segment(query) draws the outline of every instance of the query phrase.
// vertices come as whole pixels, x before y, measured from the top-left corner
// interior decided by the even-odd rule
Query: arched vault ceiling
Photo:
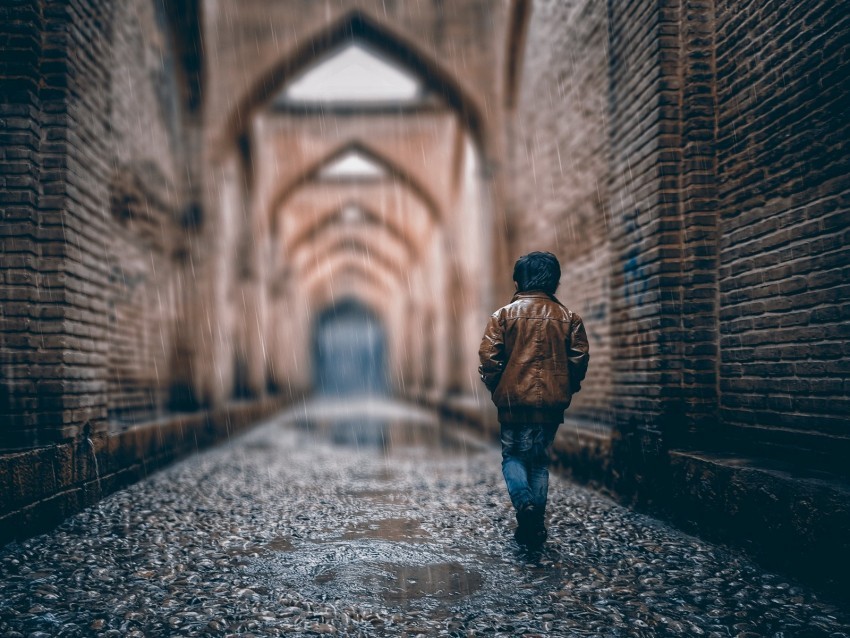
[[[276,214],[273,228],[281,246],[290,246],[294,239],[308,233],[350,202],[360,203],[364,209],[374,212],[385,223],[416,246],[426,246],[435,224],[433,217],[419,197],[404,186],[384,181],[372,183],[327,185],[312,183],[301,188]]]
[[[411,115],[347,116],[330,118],[317,116],[298,117],[268,113],[257,121],[253,137],[256,150],[256,182],[261,194],[260,210],[267,209],[306,178],[314,175],[349,148],[360,150],[386,164],[417,185],[441,212],[451,208],[462,133],[456,115],[449,111]]]
[[[402,188],[410,191],[421,200],[430,214],[436,219],[443,219],[439,203],[434,198],[429,190],[413,175],[407,172],[404,168],[393,163],[365,145],[345,145],[299,173],[292,182],[277,184],[268,189],[268,210],[271,215],[285,207],[291,198],[307,186],[319,186],[325,188],[334,188],[342,186],[383,184],[397,189]],[[322,172],[325,167],[334,164],[338,159],[355,152],[364,158],[382,166],[387,174],[379,178],[359,179],[327,179],[322,176]],[[272,219],[272,228],[276,224]]]
[[[318,264],[329,256],[340,252],[351,251],[365,253],[387,267],[397,271],[406,271],[411,264],[409,253],[403,244],[385,231],[378,233],[364,225],[357,227],[342,226],[326,232],[311,243],[302,243],[298,249],[286,255],[287,260],[296,270],[303,270],[306,266]]]
[[[310,250],[305,250],[292,261],[294,269],[301,272],[312,271],[320,268],[330,260],[339,256],[351,257],[363,262],[375,265],[389,272],[396,273],[402,273],[407,271],[406,264],[403,258],[399,259],[397,255],[393,255],[389,250],[366,240],[349,238],[341,238],[323,243],[322,249]]]
[[[345,282],[335,281],[327,278],[316,281],[309,289],[305,290],[307,308],[314,315],[346,298],[353,298],[365,304],[387,324],[389,305],[393,301],[392,290],[385,289],[368,275],[358,271],[353,271]]]
[[[255,111],[262,107],[302,70],[353,35],[402,64],[422,79],[426,86],[440,94],[474,126],[476,137],[489,137],[487,131],[496,129],[494,120],[502,102],[505,47],[510,3],[490,0],[469,0],[441,3],[419,2],[387,2],[383,0],[338,0],[334,2],[302,2],[295,8],[292,4],[265,0],[218,0],[205,4],[204,37],[207,65],[205,113],[214,153],[230,145]]]
[[[400,290],[403,284],[406,289],[406,276],[402,273],[390,271],[365,257],[349,254],[338,254],[329,258],[317,266],[303,273],[298,275],[303,290],[309,291],[324,280],[332,281],[338,288],[344,288],[349,277],[356,272],[360,275],[364,275],[387,292],[396,292]]]
[[[402,233],[397,226],[385,222],[381,215],[364,207],[362,203],[351,202],[340,207],[336,206],[316,216],[317,221],[314,225],[304,228],[302,232],[290,237],[288,243],[281,246],[281,254],[284,258],[299,251],[306,244],[311,244],[320,240],[327,234],[333,236],[348,230],[367,233],[377,241],[397,243],[403,247],[412,262],[421,252],[421,247],[417,245],[411,237]],[[359,211],[359,219],[353,222],[347,218],[346,210],[349,206],[356,207]]]

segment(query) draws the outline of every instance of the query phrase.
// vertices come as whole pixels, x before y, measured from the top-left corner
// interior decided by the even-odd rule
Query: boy
[[[585,376],[589,359],[588,339],[581,318],[561,304],[554,296],[560,280],[561,270],[557,258],[549,252],[532,252],[516,261],[513,273],[516,291],[511,303],[495,312],[488,322],[479,352],[481,378],[492,394],[501,428],[502,470],[518,523],[515,538],[519,543],[535,545],[544,543],[547,535],[544,518],[548,487],[548,469],[551,445],[564,413]]]

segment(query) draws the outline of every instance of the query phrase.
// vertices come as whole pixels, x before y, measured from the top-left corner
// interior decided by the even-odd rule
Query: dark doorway
[[[321,313],[316,319],[313,342],[314,362],[314,386],[317,394],[342,396],[363,395],[385,395],[388,391],[388,382],[386,370],[386,342],[384,328],[373,312],[357,301],[344,301]]]

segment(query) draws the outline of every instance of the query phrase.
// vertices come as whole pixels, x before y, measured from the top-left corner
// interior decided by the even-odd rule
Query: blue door
[[[370,310],[358,302],[348,301],[339,304],[321,313],[316,320],[314,335],[314,380],[316,392],[321,395],[351,396],[356,395],[382,395],[387,393],[388,386],[385,362],[386,356],[386,342],[383,326]]]

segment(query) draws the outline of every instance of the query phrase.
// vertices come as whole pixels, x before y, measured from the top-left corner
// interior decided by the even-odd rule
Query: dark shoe
[[[531,502],[522,507],[517,513],[517,520],[518,524],[517,531],[515,535],[517,542],[530,547],[537,547],[542,545],[546,540],[548,536],[544,521],[545,512]]]
[[[525,546],[529,544],[530,538],[530,531],[526,528],[518,526],[514,532],[514,538],[515,542],[521,546]]]
[[[529,545],[539,546],[543,545],[546,541],[548,536],[547,530],[542,526],[530,532],[530,538]]]
[[[518,544],[527,548],[537,548],[542,546],[545,542],[547,538],[547,531],[543,528],[535,528],[518,526],[514,533],[514,539]]]
[[[526,545],[533,541],[536,531],[535,521],[539,519],[539,512],[533,503],[527,503],[518,509],[516,513],[517,527],[514,534],[515,541],[522,545]]]
[[[537,507],[532,503],[527,503],[517,510],[516,515],[516,519],[519,527],[529,527],[533,526],[534,521],[539,517]]]

